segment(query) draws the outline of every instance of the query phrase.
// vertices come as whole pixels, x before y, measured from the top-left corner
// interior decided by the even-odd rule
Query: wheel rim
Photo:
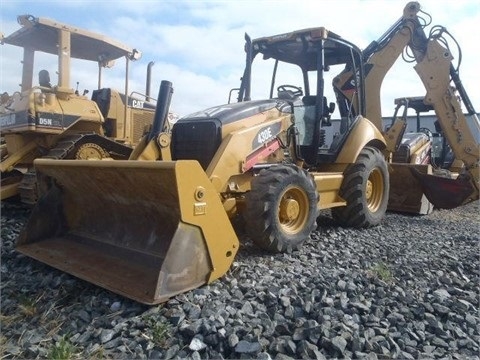
[[[308,219],[309,205],[307,194],[299,187],[290,187],[282,195],[279,203],[278,216],[280,226],[284,232],[291,234],[296,234],[303,230]]]
[[[366,191],[365,191],[367,206],[371,212],[376,212],[380,208],[383,199],[384,185],[383,177],[382,173],[379,168],[375,168],[369,175],[366,186]]]

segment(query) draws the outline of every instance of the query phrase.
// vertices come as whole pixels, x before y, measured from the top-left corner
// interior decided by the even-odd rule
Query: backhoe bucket
[[[433,206],[432,204],[425,195],[422,187],[414,175],[412,175],[411,169],[414,168],[418,172],[424,174],[432,174],[432,167],[428,165],[419,165],[400,163],[392,163],[388,165],[391,167],[390,182],[390,188],[389,201],[387,210],[391,211],[411,213],[419,215],[427,215],[433,211]]]
[[[95,161],[38,159],[35,163],[40,188],[48,188],[38,202],[17,241],[17,251],[92,283],[145,304],[155,304],[163,302],[175,295],[198,287],[218,278],[227,272],[238,249],[238,240],[216,191],[197,161]]]
[[[427,174],[422,174],[415,169],[411,169],[412,173],[419,181],[426,196],[429,200],[436,208],[445,209],[452,209],[478,199],[478,192],[476,192],[470,181],[459,177],[454,179]]]

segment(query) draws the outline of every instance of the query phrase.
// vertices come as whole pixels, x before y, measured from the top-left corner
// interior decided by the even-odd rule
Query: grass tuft
[[[151,332],[151,339],[155,345],[164,348],[168,346],[168,341],[171,336],[171,325],[167,322],[158,321],[152,317],[150,317],[145,320]]]
[[[388,283],[389,282],[393,281],[393,276],[391,271],[388,265],[382,262],[380,262],[373,267],[371,271],[372,271],[373,275],[377,277],[381,280]]]
[[[48,353],[47,359],[51,360],[67,360],[71,359],[75,356],[77,352],[77,348],[64,336],[59,342],[52,347]]]

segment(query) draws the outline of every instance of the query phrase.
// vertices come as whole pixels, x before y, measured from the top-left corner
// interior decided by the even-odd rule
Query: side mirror
[[[240,89],[241,88],[232,88],[229,93],[228,100],[228,104],[232,103],[231,102],[232,96],[232,94],[235,92],[239,93]]]

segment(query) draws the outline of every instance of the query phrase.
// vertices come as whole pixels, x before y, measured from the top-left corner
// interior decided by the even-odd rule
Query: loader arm
[[[132,152],[129,160],[163,160],[167,161],[172,159],[170,149],[171,138],[170,134],[163,131],[166,124],[173,91],[172,83],[164,80],[160,85],[156,109],[152,126],[149,132],[141,140]]]

